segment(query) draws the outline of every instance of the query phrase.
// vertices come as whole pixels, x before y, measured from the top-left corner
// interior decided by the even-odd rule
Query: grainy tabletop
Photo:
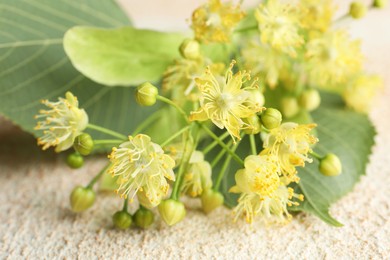
[[[185,220],[170,229],[158,219],[151,229],[144,231],[136,229],[121,231],[112,229],[111,216],[120,207],[121,201],[110,195],[99,196],[95,206],[86,212],[77,215],[70,212],[68,199],[70,191],[76,184],[85,184],[105,163],[105,157],[95,157],[87,160],[86,166],[78,170],[71,170],[65,165],[63,155],[57,156],[50,152],[40,152],[31,136],[20,131],[5,120],[0,119],[0,258],[50,258],[78,258],[82,259],[101,258],[189,258],[248,258],[279,259],[283,258],[316,259],[389,259],[390,251],[390,113],[390,8],[371,12],[366,18],[353,24],[350,28],[353,35],[363,39],[363,50],[366,56],[367,70],[382,74],[386,87],[380,95],[370,116],[376,126],[378,133],[367,173],[349,194],[332,206],[331,213],[345,225],[341,228],[330,227],[311,215],[299,214],[288,226],[267,228],[256,224],[250,227],[244,223],[232,224],[230,212],[222,207],[206,217],[200,210],[199,202],[189,201]],[[149,0],[138,1],[120,0],[134,18],[136,26],[182,29],[186,26],[185,20],[199,1]],[[346,6],[346,1],[341,1],[340,11]]]

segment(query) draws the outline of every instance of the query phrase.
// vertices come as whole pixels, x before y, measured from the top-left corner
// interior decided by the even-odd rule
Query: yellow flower
[[[302,37],[299,34],[299,12],[297,12],[296,8],[289,4],[283,4],[276,0],[270,0],[265,3],[260,5],[255,14],[257,20],[259,24],[260,34],[260,38],[263,43],[269,44],[274,48],[282,51],[293,57],[296,57],[296,48],[302,45],[304,41]]]
[[[244,65],[246,69],[251,69],[252,73],[256,75],[260,74],[265,76],[265,80],[268,85],[272,88],[274,88],[278,82],[281,76],[287,68],[288,64],[288,56],[282,53],[278,50],[274,49],[267,45],[261,44],[257,42],[251,42],[247,47],[243,48],[242,52],[242,56],[244,60]]]
[[[303,28],[310,30],[317,30],[321,32],[327,31],[330,26],[332,22],[332,18],[336,9],[331,0],[325,0],[321,1],[315,0],[300,0],[300,13],[301,15],[300,20]]]
[[[133,199],[138,191],[140,196],[148,199],[151,205],[156,206],[167,193],[169,188],[168,180],[175,180],[173,169],[175,162],[171,157],[165,154],[160,146],[152,142],[149,136],[140,134],[133,137],[129,136],[129,141],[123,143],[117,148],[113,148],[112,152],[109,157],[112,164],[108,171],[113,177],[117,176],[119,186],[116,192],[123,197]]]
[[[256,84],[258,80],[254,80],[249,86],[243,86],[246,82],[250,80],[250,75],[245,71],[240,71],[233,75],[232,69],[235,62],[233,61],[226,73],[225,78],[217,78],[211,73],[209,66],[206,70],[205,74],[201,77],[195,79],[196,85],[201,93],[200,100],[200,109],[194,112],[191,112],[190,121],[203,121],[210,119],[215,125],[221,129],[226,128],[235,142],[235,138],[240,139],[240,130],[251,127],[241,119],[250,117],[263,109],[258,103],[253,101],[250,97],[251,95],[249,90],[257,88]]]
[[[356,111],[363,113],[367,113],[372,105],[373,99],[378,91],[383,85],[382,79],[376,75],[372,75],[360,74],[349,82],[347,86],[343,92],[343,97],[348,107],[352,108]]]
[[[245,168],[237,171],[236,176],[235,174],[236,185],[230,189],[230,192],[241,193],[241,194],[238,200],[238,204],[233,211],[236,221],[241,215],[245,215],[247,223],[252,223],[253,219],[257,216],[266,222],[275,222],[273,221],[283,222],[291,217],[287,210],[287,206],[296,205],[299,203],[292,201],[293,197],[303,200],[303,196],[295,194],[291,188],[287,188],[279,176],[279,167],[277,163],[277,158],[272,155],[266,154],[268,155],[252,155],[247,157],[244,164]]]
[[[363,57],[360,50],[360,41],[356,40],[351,40],[346,32],[341,30],[336,31],[325,33],[321,38],[317,38],[310,41],[307,46],[306,59],[307,57],[307,67],[309,74],[309,83],[312,85],[324,88],[334,88],[336,84],[345,83],[351,75],[361,70],[362,62]]]
[[[264,141],[264,149],[260,154],[268,154],[278,157],[277,162],[282,174],[286,178],[282,180],[286,185],[292,182],[298,182],[299,180],[297,173],[296,167],[299,166],[305,167],[305,162],[310,162],[313,160],[308,157],[308,154],[311,150],[311,145],[315,144],[319,140],[309,133],[317,125],[313,124],[297,125],[299,124],[288,122],[290,123],[283,123],[277,128],[272,129]]]
[[[212,181],[211,176],[212,170],[210,164],[204,160],[204,156],[202,152],[198,151],[194,151],[191,156],[189,163],[188,171],[185,173],[182,186],[182,191],[193,197],[196,197],[202,194],[204,190],[210,189],[212,186]]]
[[[244,12],[241,10],[239,5],[235,6],[231,3],[223,3],[219,0],[209,0],[208,2],[195,10],[192,15],[192,27],[195,33],[195,37],[198,41],[206,43],[215,42],[229,42],[230,40],[231,34],[234,28],[237,24],[244,16]]]
[[[56,147],[54,151],[58,152],[63,151],[71,147],[76,137],[81,134],[88,124],[88,116],[84,109],[78,109],[78,99],[70,92],[66,92],[66,99],[62,98],[58,98],[58,102],[51,102],[47,100],[42,100],[41,103],[47,106],[50,110],[39,110],[40,115],[35,116],[36,119],[44,119],[38,122],[34,130],[43,130],[43,136],[38,138],[38,145],[43,145],[42,149],[45,150],[52,146]]]

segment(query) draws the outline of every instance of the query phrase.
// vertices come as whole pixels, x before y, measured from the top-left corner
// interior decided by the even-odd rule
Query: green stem
[[[128,198],[125,198],[124,201],[123,207],[122,211],[125,212],[127,212],[128,206]]]
[[[264,131],[266,133],[270,133],[270,130],[266,128],[263,126],[262,127],[262,131]]]
[[[320,161],[323,159],[323,156],[322,156],[317,153],[313,151],[309,152],[310,156],[311,155],[315,158]]]
[[[220,160],[226,152],[226,150],[222,149],[214,159],[211,163],[211,168],[214,168],[216,165]],[[226,145],[230,146],[232,143],[232,141],[231,141]]]
[[[224,163],[217,177],[216,181],[214,185],[214,190],[217,191],[218,191],[222,180],[226,172],[227,168],[230,164],[232,157],[229,153],[226,158]],[[238,142],[237,144],[233,146],[232,150],[234,153],[238,146]]]
[[[170,137],[162,143],[159,145],[162,147],[166,146],[168,144],[183,133],[187,130],[189,130],[187,129],[191,126],[186,126]]]
[[[119,133],[106,128],[102,127],[92,124],[88,124],[87,127],[87,128],[95,130],[112,136],[116,137],[120,139],[125,140],[127,139],[127,136],[124,135]]]
[[[215,141],[213,142],[206,147],[203,151],[204,156],[205,155],[213,149],[218,143],[219,142]],[[220,140],[224,140],[224,139],[230,135],[228,134],[230,133],[226,132],[219,137]]]
[[[255,136],[253,135],[249,135],[251,150],[253,155],[257,155],[257,151],[256,147]]]
[[[228,146],[220,140],[218,136],[217,136],[208,128],[202,124],[199,123],[200,125],[206,133],[216,141],[217,141],[217,143],[231,155],[239,164],[243,166],[244,164],[243,160],[238,156],[231,150],[230,150]]]
[[[162,111],[163,110],[159,110],[157,111],[151,115],[140,124],[139,124],[137,128],[133,131],[132,136],[134,136],[139,133],[148,126],[152,123],[157,119],[159,118]]]
[[[253,30],[258,30],[258,25],[254,25],[256,26],[252,26],[238,29],[234,30],[234,33],[242,33]]]
[[[104,167],[90,182],[86,187],[91,189],[91,187],[92,189],[94,185],[106,171],[109,167],[112,164],[110,163]]]
[[[94,145],[98,145],[111,144],[118,144],[123,143],[123,140],[113,139],[105,139],[103,140],[96,140],[92,141],[94,142]]]
[[[160,95],[159,94],[156,98],[156,99],[168,104],[172,106],[177,109],[179,113],[183,116],[186,122],[188,122],[188,117],[184,110],[174,102],[171,100],[167,98]]]

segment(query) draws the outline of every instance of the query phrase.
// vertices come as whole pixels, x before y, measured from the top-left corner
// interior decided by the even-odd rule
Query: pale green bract
[[[67,31],[64,37],[64,48],[74,67],[87,77],[98,83],[108,86],[134,86],[142,83],[146,81],[156,82],[161,78],[164,71],[179,55],[178,49],[180,44],[184,38],[183,34],[171,33],[165,33],[148,30],[141,30],[130,27],[124,27],[116,29],[106,29],[76,26]]]

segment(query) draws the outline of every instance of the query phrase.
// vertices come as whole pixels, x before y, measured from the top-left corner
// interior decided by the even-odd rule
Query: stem
[[[213,149],[218,143],[219,142],[215,141],[213,142],[206,147],[203,151],[204,156],[205,155]],[[218,138],[221,140],[225,140],[224,139],[230,135],[228,134],[230,133],[226,132]]]
[[[125,212],[127,212],[128,204],[128,198],[125,198],[124,201],[123,207],[122,211]]]
[[[253,135],[249,135],[251,150],[253,155],[257,155],[257,152],[255,140],[255,136]]]
[[[89,189],[93,188],[94,185],[106,171],[109,167],[112,164],[110,163],[108,164],[94,177],[86,187],[87,188],[91,188]]]
[[[133,136],[139,133],[146,127],[155,121],[160,115],[162,111],[163,110],[159,110],[151,115],[140,124],[138,126],[133,132],[132,135]]]
[[[262,131],[264,131],[266,133],[270,133],[270,130],[266,128],[263,126],[262,127]]]
[[[211,137],[223,148],[241,165],[244,165],[244,163],[242,159],[238,156],[231,150],[230,150],[228,146],[220,140],[218,136],[217,136],[208,128],[202,124],[199,123],[200,125],[210,137]]]
[[[227,168],[230,164],[232,157],[230,154],[228,155],[227,155],[226,159],[217,177],[217,179],[214,186],[214,190],[217,191],[218,191],[222,180],[225,174]],[[239,144],[237,144],[233,146],[232,150],[233,152],[237,149],[238,145]]]
[[[128,137],[124,135],[119,133],[106,128],[102,127],[92,124],[88,124],[87,127],[88,128],[104,133],[118,138],[124,140],[128,139],[126,138]]]
[[[254,25],[256,26],[252,26],[238,29],[234,30],[234,33],[242,33],[253,30],[258,30],[258,25]]]
[[[211,168],[214,168],[216,165],[220,160],[226,152],[226,150],[222,149],[214,159],[211,163]],[[232,141],[231,141],[226,145],[230,146],[232,143]]]
[[[160,95],[157,95],[156,99],[168,104],[172,106],[178,110],[178,112],[180,112],[184,118],[187,123],[188,121],[188,117],[185,111],[174,102],[169,99],[164,97]]]
[[[159,145],[162,147],[166,146],[168,144],[183,133],[187,130],[189,130],[187,129],[191,126],[186,126],[170,137],[162,143]]]
[[[119,144],[123,142],[123,140],[113,139],[106,139],[102,140],[94,140],[94,145],[115,144]]]
[[[322,156],[317,153],[313,151],[309,152],[310,156],[311,155],[315,158],[320,161],[323,159],[323,156]]]

